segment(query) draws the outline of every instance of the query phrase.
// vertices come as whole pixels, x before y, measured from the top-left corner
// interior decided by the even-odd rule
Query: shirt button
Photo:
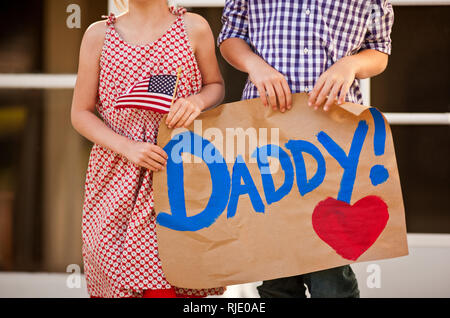
[[[304,54],[308,54],[309,50],[306,48],[304,48]]]
[[[306,9],[305,14],[308,15],[310,14],[310,9]]]

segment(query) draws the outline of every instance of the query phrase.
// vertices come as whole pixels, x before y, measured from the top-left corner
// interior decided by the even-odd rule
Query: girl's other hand
[[[130,141],[126,146],[123,154],[126,158],[132,162],[137,165],[148,169],[152,171],[158,171],[163,170],[166,165],[168,156],[164,150],[160,147],[151,143],[146,142]]]
[[[196,95],[192,95],[187,98],[178,98],[172,106],[166,119],[166,125],[170,128],[176,128],[183,127],[187,128],[198,116],[203,108],[200,106],[202,102]]]

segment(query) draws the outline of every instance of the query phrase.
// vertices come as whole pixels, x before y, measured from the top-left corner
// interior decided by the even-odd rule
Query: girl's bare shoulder
[[[205,18],[200,15],[195,13],[188,12],[184,14],[185,18],[186,26],[188,32],[191,37],[200,38],[211,33],[212,33],[210,26],[208,22]]]
[[[90,50],[100,50],[103,45],[106,31],[108,27],[105,20],[101,20],[93,23],[87,28],[84,34],[82,42],[82,46]]]

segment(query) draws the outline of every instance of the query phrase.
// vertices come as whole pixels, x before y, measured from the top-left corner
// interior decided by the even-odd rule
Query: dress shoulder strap
[[[107,26],[112,26],[116,21],[116,17],[114,13],[110,13],[109,15],[102,15],[103,20],[104,19],[108,19],[106,21]]]
[[[179,6],[170,6],[169,9],[172,14],[177,15],[183,15],[187,12],[186,8]],[[116,18],[115,14],[111,12],[109,15],[102,15],[103,20],[104,19],[107,19],[106,22],[107,25],[110,26],[116,23]]]
[[[169,9],[172,14],[182,16],[180,15],[184,15],[187,11],[186,8],[179,6],[170,6]]]

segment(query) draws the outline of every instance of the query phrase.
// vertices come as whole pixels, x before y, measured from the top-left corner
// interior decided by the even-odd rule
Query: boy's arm
[[[248,34],[247,0],[227,0],[225,6],[222,17],[223,26],[218,39],[218,44],[223,57],[234,67],[239,70],[249,74],[249,78],[258,90],[263,103],[266,106],[271,105],[275,110],[277,107],[277,99],[281,112],[291,108],[291,91],[284,76],[269,65],[260,57],[252,51],[249,45]]]
[[[337,100],[339,104],[344,102],[349,89],[353,83],[355,78],[360,79],[376,76],[385,70],[391,50],[391,42],[390,35],[394,19],[394,14],[390,0],[383,0],[381,1],[372,1],[371,10],[371,22],[370,26],[367,30],[365,40],[357,54],[344,57],[339,60],[320,76],[310,94],[309,101],[309,105],[317,108],[325,102],[324,110],[328,110],[331,105]]]

